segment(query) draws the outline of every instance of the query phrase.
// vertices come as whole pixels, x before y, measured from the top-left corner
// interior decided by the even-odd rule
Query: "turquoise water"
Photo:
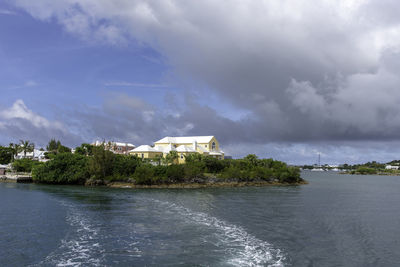
[[[372,176],[352,176],[323,173],[303,172],[303,177],[309,181],[310,185],[239,188],[189,189],[182,190],[162,189],[141,190],[98,188],[89,188],[74,186],[45,186],[41,185],[0,183],[0,266],[248,266],[397,266],[400,261],[399,241],[400,233],[400,193],[400,177]]]

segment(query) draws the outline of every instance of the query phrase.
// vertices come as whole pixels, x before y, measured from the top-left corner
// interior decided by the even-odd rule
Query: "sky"
[[[0,0],[0,144],[4,145],[21,139],[33,141],[37,147],[44,147],[51,138],[59,139],[65,145],[73,147],[96,140],[107,140],[129,142],[137,145],[148,144],[167,136],[215,135],[225,153],[236,158],[252,153],[264,158],[273,158],[293,164],[315,164],[321,153],[321,163],[337,164],[373,161],[386,162],[400,158],[400,18],[396,12],[400,7],[400,2],[393,0],[327,0],[315,1],[261,0],[257,1],[239,0],[216,1],[156,0]]]

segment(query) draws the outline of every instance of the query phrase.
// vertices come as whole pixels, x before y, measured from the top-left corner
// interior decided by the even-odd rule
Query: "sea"
[[[281,186],[193,189],[119,189],[96,187],[41,185],[33,184],[0,183],[0,266],[364,266],[400,266],[400,176],[377,176],[343,175],[332,172],[305,172],[301,175],[310,184],[298,186]]]

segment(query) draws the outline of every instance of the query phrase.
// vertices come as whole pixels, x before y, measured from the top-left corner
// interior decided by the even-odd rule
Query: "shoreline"
[[[16,174],[9,175],[11,174],[9,174],[7,175],[8,174],[0,176],[0,182],[4,182],[19,183],[33,183],[33,180],[31,175],[29,174],[20,174],[22,175]]]
[[[158,184],[150,185],[140,185],[128,182],[111,182],[107,184],[77,184],[75,185],[86,187],[107,187],[111,188],[134,189],[180,189],[213,188],[253,187],[276,186],[296,186],[305,185],[309,182],[305,180],[297,183],[290,183],[268,182],[264,181],[250,182],[223,182],[189,183]],[[35,183],[30,175],[18,176],[6,176],[8,175],[0,177],[0,182],[11,183],[26,183],[43,184],[47,183]],[[67,184],[46,184],[49,185],[69,185]]]
[[[369,175],[386,176],[400,176],[400,173],[384,173],[384,172],[372,174],[362,173],[357,173],[343,172],[339,172],[339,174],[350,175]]]
[[[201,188],[222,188],[227,187],[225,188],[234,187],[253,187],[276,186],[296,186],[308,184],[307,180],[299,183],[290,183],[268,182],[223,182],[201,183],[183,183],[169,184],[147,185],[138,185],[133,183],[123,182],[113,182],[104,186],[114,188],[141,189],[187,189],[194,188],[192,189]]]

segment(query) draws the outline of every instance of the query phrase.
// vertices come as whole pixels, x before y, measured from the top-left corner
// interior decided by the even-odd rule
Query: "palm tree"
[[[19,144],[10,143],[9,146],[10,150],[11,148],[12,154],[12,159],[14,162],[14,160],[17,156],[20,151],[21,153],[21,148]]]
[[[33,152],[34,150],[34,144],[28,140],[20,140],[20,145],[21,149],[24,153],[24,158],[26,158],[26,153],[29,152]]]

